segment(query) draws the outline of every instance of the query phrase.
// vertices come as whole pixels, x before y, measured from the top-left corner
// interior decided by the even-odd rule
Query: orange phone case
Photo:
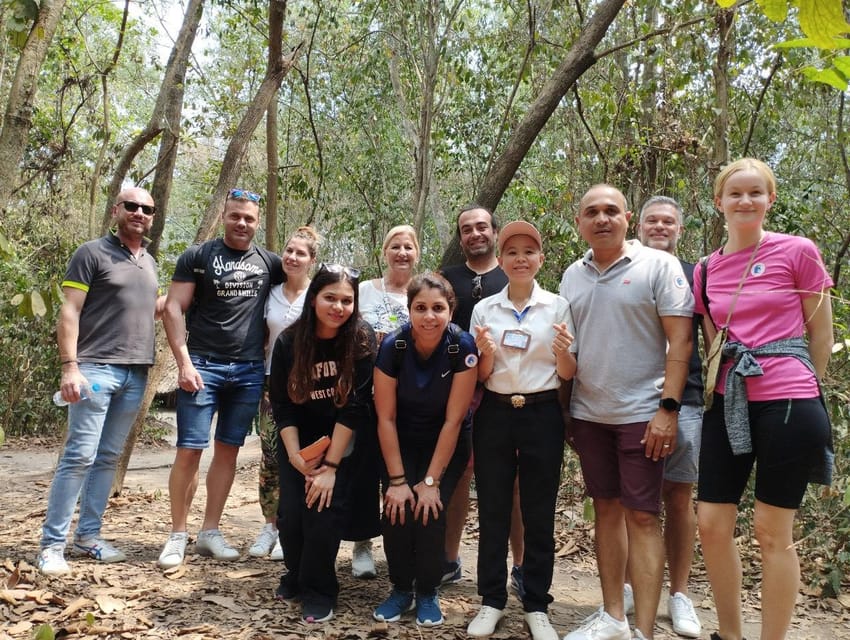
[[[316,458],[323,454],[331,444],[331,438],[326,435],[324,435],[312,443],[302,448],[300,451],[302,458],[306,461]]]

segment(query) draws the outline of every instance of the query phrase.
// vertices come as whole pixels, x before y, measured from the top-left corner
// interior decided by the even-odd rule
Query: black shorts
[[[699,470],[698,500],[713,503],[739,503],[754,464],[756,468],[755,498],[766,504],[783,508],[796,509],[800,506],[812,471],[822,458],[822,453],[830,438],[830,427],[828,415],[820,398],[755,401],[748,402],[752,452],[733,456],[726,429],[723,396],[715,393],[713,407],[704,414]]]

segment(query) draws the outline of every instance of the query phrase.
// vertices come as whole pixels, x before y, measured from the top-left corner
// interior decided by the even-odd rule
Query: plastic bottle
[[[63,399],[61,389],[60,391],[55,392],[52,399],[54,404],[59,407],[67,406],[71,403]],[[87,388],[83,387],[80,392],[80,400],[88,399]],[[90,389],[92,393],[96,393],[100,391],[100,386],[97,382],[91,385]]]

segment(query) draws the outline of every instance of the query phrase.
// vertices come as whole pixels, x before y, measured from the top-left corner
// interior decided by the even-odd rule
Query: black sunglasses
[[[142,204],[132,201],[124,201],[117,204],[122,205],[129,213],[135,213],[140,207],[144,215],[151,216],[155,215],[156,208],[155,206]]]
[[[255,203],[259,203],[261,199],[260,195],[254,192],[236,188],[229,190],[227,199],[248,200]]]
[[[472,285],[471,295],[474,299],[479,300],[482,298],[482,275],[478,273],[472,280]]]
[[[317,273],[326,272],[337,274],[343,274],[352,280],[358,280],[361,274],[360,270],[350,267],[338,264],[325,263],[321,263],[318,268]]]

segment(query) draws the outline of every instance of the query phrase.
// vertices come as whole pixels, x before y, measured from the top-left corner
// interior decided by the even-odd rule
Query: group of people
[[[232,189],[223,209],[224,237],[189,248],[179,259],[167,297],[157,297],[155,265],[143,248],[155,207],[143,189],[124,190],[112,208],[117,230],[78,249],[68,267],[58,329],[63,397],[71,403],[66,445],[51,490],[37,565],[48,576],[69,572],[63,555],[76,501],[81,505],[73,551],[106,562],[125,560],[124,554],[99,535],[117,457],[138,407],[153,354],[153,319],[161,313],[179,371],[177,456],[168,481],[173,528],[158,560],[165,569],[182,564],[188,543],[187,521],[213,416],[218,413],[203,522],[194,550],[224,561],[241,556],[218,529],[241,447],[261,406],[260,500],[265,524],[249,554],[281,554],[286,568],[275,597],[300,604],[305,622],[331,620],[340,593],[335,564],[341,540],[354,541],[352,570],[362,578],[376,575],[370,539],[382,534],[392,591],[372,612],[376,621],[397,622],[410,610],[423,628],[443,623],[438,588],[461,578],[459,547],[474,469],[479,517],[477,584],[482,605],[465,630],[473,638],[495,633],[512,589],[522,602],[525,623],[534,640],[558,640],[547,614],[554,566],[555,509],[566,443],[576,451],[595,515],[594,533],[603,604],[564,640],[652,639],[666,561],[669,571],[668,609],[676,634],[699,638],[702,628],[687,591],[697,528],[719,622],[712,640],[742,640],[742,567],[734,537],[738,505],[755,466],[754,530],[762,556],[762,638],[784,638],[792,617],[801,571],[792,538],[793,521],[809,482],[830,483],[832,466],[831,431],[820,385],[833,344],[829,276],[814,242],[765,230],[766,216],[777,195],[774,175],[765,163],[748,157],[725,166],[714,183],[714,203],[726,222],[727,241],[695,267],[674,257],[684,227],[682,208],[669,197],[653,196],[640,209],[636,240],[626,239],[632,214],[621,191],[608,184],[595,185],[582,196],[574,221],[589,250],[565,270],[557,294],[543,290],[535,278],[544,261],[544,239],[530,222],[514,220],[500,229],[491,211],[475,204],[460,211],[456,226],[466,263],[416,274],[421,249],[414,228],[404,225],[389,230],[382,246],[386,269],[380,278],[363,282],[356,268],[317,262],[320,236],[303,226],[288,241],[280,258],[252,243],[259,221],[259,195]],[[704,378],[697,344],[700,332],[706,345],[708,375]]]

